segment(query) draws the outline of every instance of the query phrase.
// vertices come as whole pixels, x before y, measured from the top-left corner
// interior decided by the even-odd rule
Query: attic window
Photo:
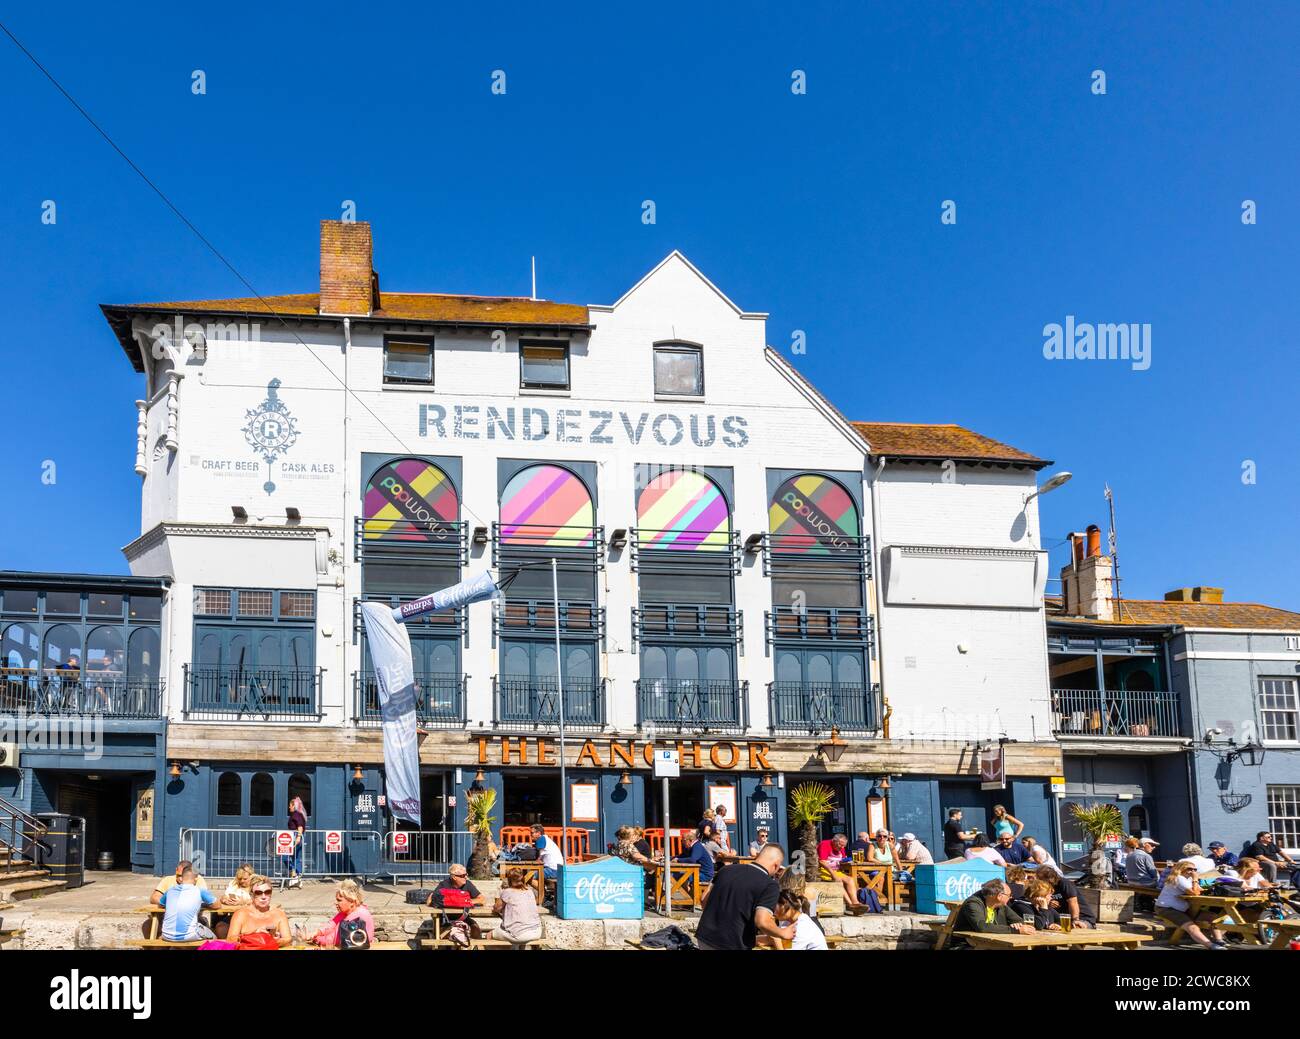
[[[704,390],[702,347],[694,344],[674,343],[654,345],[654,387],[656,395],[677,396],[703,396]]]
[[[524,343],[520,343],[521,372],[520,385],[525,388],[568,390],[570,386],[569,375],[569,347],[567,343]]]
[[[418,384],[433,385],[433,344],[432,340],[408,339],[384,339],[384,383],[389,384]]]

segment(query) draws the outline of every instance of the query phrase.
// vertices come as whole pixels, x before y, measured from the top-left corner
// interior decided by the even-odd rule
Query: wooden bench
[[[467,950],[448,939],[422,939],[419,944],[422,949],[451,949],[463,951],[488,950],[493,949],[499,950],[520,949],[550,949],[550,943],[544,939],[537,939],[517,943],[503,940],[489,939],[473,939]]]
[[[206,940],[197,940],[180,942],[174,941],[169,941],[159,938],[152,938],[148,939],[137,939],[128,941],[127,946],[144,949],[196,949]]]
[[[974,949],[1019,950],[1042,948],[1084,947],[1092,946],[1105,947],[1128,951],[1152,940],[1151,936],[1091,929],[1079,929],[1066,932],[1037,931],[1031,934],[1007,933],[956,932]]]
[[[937,933],[936,942],[934,947],[936,951],[941,950],[946,946],[953,932],[954,927],[963,902],[944,901],[939,903],[949,907],[949,912],[947,917],[944,921],[932,920],[925,921],[925,924]]]
[[[1262,944],[1264,939],[1263,928],[1269,928],[1275,932],[1271,941],[1267,944],[1266,948],[1274,950],[1286,950],[1292,938],[1300,937],[1300,918],[1289,918],[1278,920],[1258,920],[1259,936]]]

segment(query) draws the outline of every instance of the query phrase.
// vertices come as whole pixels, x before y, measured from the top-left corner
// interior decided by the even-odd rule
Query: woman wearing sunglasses
[[[241,908],[233,914],[226,940],[239,944],[242,936],[263,933],[273,935],[280,949],[292,943],[292,934],[287,916],[282,908],[270,905],[274,885],[264,876],[255,876],[250,885],[252,904]]]

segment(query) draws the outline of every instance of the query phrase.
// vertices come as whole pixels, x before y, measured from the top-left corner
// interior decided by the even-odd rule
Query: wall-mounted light
[[[242,506],[238,505],[232,505],[231,509],[233,517],[236,521],[246,521],[248,518],[247,510]]]
[[[608,545],[611,550],[620,550],[625,547],[627,543],[628,531],[626,528],[616,528],[611,532]]]
[[[178,761],[171,761],[169,769],[169,777],[173,779],[179,779],[181,776],[181,767]]]
[[[841,739],[838,732],[838,728],[833,727],[828,741],[818,744],[816,751],[832,764],[838,762],[848,746],[847,742]]]
[[[623,770],[619,781],[621,785],[627,786],[632,785],[632,778],[628,770]]]
[[[874,804],[878,805],[884,801],[884,794],[877,781],[873,783],[867,794],[867,800],[869,804]]]
[[[286,518],[291,523],[297,523],[301,521],[301,514],[299,509],[295,507],[286,507]]]
[[[362,768],[358,763],[354,767],[353,775],[352,777],[354,781],[362,781],[364,778],[364,774]]]
[[[485,774],[484,770],[480,768],[476,772],[474,779],[469,788],[470,792],[478,792],[484,790]]]
[[[744,543],[744,551],[748,554],[756,554],[761,548],[764,537],[764,533],[756,533],[749,536]]]
[[[485,526],[475,526],[472,533],[472,540],[475,545],[485,545],[488,541],[488,528]]]
[[[764,773],[761,778],[760,785],[766,790],[770,790],[774,785],[774,781],[772,775],[769,773]]]

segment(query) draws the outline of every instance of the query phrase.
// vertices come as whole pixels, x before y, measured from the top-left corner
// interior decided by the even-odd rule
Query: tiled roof
[[[1141,626],[1177,626],[1191,628],[1211,628],[1257,630],[1300,630],[1300,614],[1262,604],[1246,603],[1217,603],[1155,600],[1125,600],[1115,603],[1112,599],[1113,615],[1109,620],[1074,616],[1052,615],[1052,623],[1077,623],[1082,625],[1108,623]]]
[[[490,297],[446,294],[405,293],[382,291],[380,295],[381,308],[373,311],[367,320],[440,324],[503,325],[537,327],[576,327],[590,324],[587,306],[518,297]],[[314,317],[319,315],[319,293],[303,293],[271,296],[115,305],[104,305],[102,309],[137,370],[143,370],[130,334],[130,317],[134,314],[153,312],[245,316],[274,319],[276,314],[288,317]]]
[[[874,456],[904,459],[929,460],[946,460],[1019,465],[1038,470],[1053,463],[955,424],[929,424],[854,422],[854,426],[867,441]]]

